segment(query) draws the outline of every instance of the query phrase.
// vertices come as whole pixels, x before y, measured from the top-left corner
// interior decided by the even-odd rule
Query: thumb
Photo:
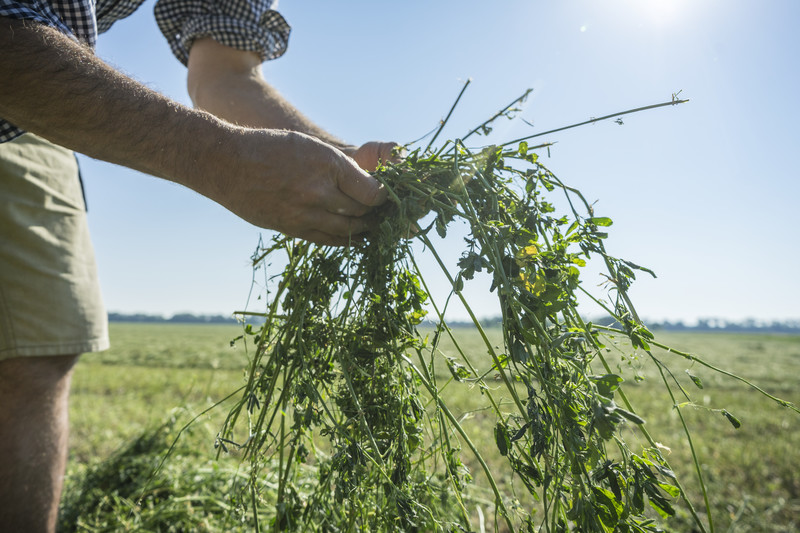
[[[386,201],[388,194],[383,184],[360,168],[348,158],[343,158],[342,170],[339,175],[337,181],[338,188],[345,194],[363,205],[372,207],[380,205]]]

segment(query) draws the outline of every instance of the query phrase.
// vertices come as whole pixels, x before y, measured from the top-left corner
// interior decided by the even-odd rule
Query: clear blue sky
[[[641,276],[631,294],[644,318],[692,321],[700,317],[775,319],[800,319],[800,245],[797,217],[800,190],[796,158],[800,114],[797,23],[800,19],[800,2],[789,0],[756,2],[739,0],[476,1],[342,2],[282,0],[280,10],[294,28],[286,56],[264,65],[264,74],[291,102],[329,131],[350,142],[415,139],[436,125],[467,78],[474,79],[447,133],[459,136],[530,87],[535,90],[521,115],[536,128],[517,122],[498,129],[497,139],[506,139],[668,99],[676,91],[691,103],[626,117],[623,124],[601,123],[547,137],[557,143],[544,163],[558,176],[596,202],[596,213],[615,220],[607,246],[611,253],[654,269],[659,279]],[[249,257],[261,232],[210,201],[180,187],[115,166],[82,158],[92,228],[106,304],[110,311],[158,313],[229,313],[244,306],[250,285]],[[153,20],[150,0],[133,17],[119,22],[99,40],[98,55],[142,82],[186,104],[185,68],[171,55]],[[493,307],[483,286],[468,293],[477,308],[491,315]],[[588,271],[584,283],[593,288],[602,280]]]

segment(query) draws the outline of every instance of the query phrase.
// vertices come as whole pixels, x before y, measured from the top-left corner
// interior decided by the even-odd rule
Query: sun
[[[668,25],[673,24],[680,20],[686,13],[690,5],[689,0],[629,0],[627,3],[631,10],[632,14],[656,25]]]

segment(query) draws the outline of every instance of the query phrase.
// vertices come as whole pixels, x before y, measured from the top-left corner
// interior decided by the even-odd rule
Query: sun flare
[[[631,12],[636,16],[658,25],[672,24],[678,20],[686,13],[689,2],[686,0],[630,0],[628,3],[631,8]]]

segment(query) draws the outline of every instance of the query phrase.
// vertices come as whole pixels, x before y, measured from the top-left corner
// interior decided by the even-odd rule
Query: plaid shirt
[[[291,28],[282,16],[271,8],[277,5],[277,0],[158,0],[155,7],[156,21],[176,57],[185,65],[188,61],[188,53],[192,42],[199,37],[210,37],[225,45],[242,50],[256,52],[265,60],[277,58],[285,52]],[[31,20],[54,28],[74,39],[94,48],[98,34],[107,31],[115,22],[132,14],[145,0],[98,0],[95,7],[95,0],[0,0],[0,17]],[[0,143],[11,140],[25,132],[0,118]]]

